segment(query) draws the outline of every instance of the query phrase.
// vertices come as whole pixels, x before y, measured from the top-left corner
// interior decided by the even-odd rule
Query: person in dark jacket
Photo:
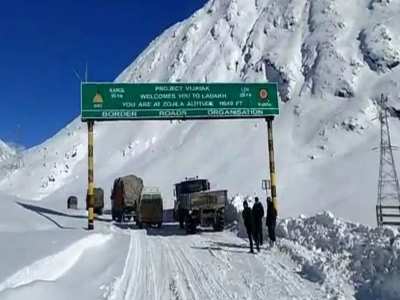
[[[242,212],[242,216],[249,240],[250,244],[250,252],[253,253],[254,253],[253,246],[253,242],[252,238],[253,232],[253,223],[252,212],[248,205],[247,201],[246,200],[243,202],[243,206],[244,208]]]
[[[255,202],[253,206],[252,211],[254,223],[254,238],[256,246],[258,251],[260,251],[260,247],[263,243],[262,221],[262,219],[264,215],[264,209],[258,197],[255,197]]]
[[[277,215],[277,211],[273,204],[271,197],[268,197],[267,200],[267,210],[266,225],[268,229],[268,233],[271,247],[273,247],[276,240],[275,231]]]

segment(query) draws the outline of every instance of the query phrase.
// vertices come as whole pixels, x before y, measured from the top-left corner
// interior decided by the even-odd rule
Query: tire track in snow
[[[139,238],[134,238],[134,231],[130,229],[130,240],[129,247],[123,271],[121,276],[113,285],[111,294],[108,299],[113,300],[135,299],[137,298],[130,298],[137,293],[137,286],[135,283],[136,279],[140,276],[139,272],[140,268],[141,255]]]
[[[230,295],[224,290],[224,285],[222,280],[213,276],[214,270],[204,271],[204,264],[195,258],[196,255],[191,248],[184,243],[178,243],[170,238],[147,236],[145,231],[131,230],[130,235],[129,249],[121,277],[113,284],[112,291],[108,299],[113,300],[150,299],[198,300],[209,299],[231,299]]]
[[[167,289],[163,286],[167,285],[164,274],[156,275],[160,273],[158,267],[162,267],[163,259],[163,252],[161,243],[157,239],[153,239],[146,235],[146,230],[130,230],[130,238],[129,247],[122,274],[115,282],[112,287],[110,295],[107,299],[112,300],[153,299],[161,299],[163,293],[158,291]]]
[[[77,263],[84,252],[90,248],[100,246],[109,240],[113,236],[110,234],[99,234],[92,234],[74,243],[64,250],[58,253],[41,259],[21,269],[12,275],[0,284],[0,293],[5,290],[22,286],[38,281],[55,281],[61,277],[66,273]]]
[[[191,258],[194,261],[191,264],[193,270],[197,270],[199,276],[203,279],[206,284],[206,289],[213,292],[211,299],[232,299],[231,294],[227,291],[224,283],[225,279],[218,275],[220,272],[219,265],[212,261],[206,265],[209,267],[207,273],[204,268],[205,262],[200,262],[198,258],[194,255],[190,258],[186,255],[184,255],[185,260],[190,261]],[[212,253],[210,250],[209,252],[211,255]]]
[[[229,246],[219,245],[219,247],[213,249],[212,245],[221,238],[225,240],[226,237],[220,236],[216,236],[216,241],[208,240],[210,247],[209,251],[222,265],[219,267],[231,270],[230,272],[234,272],[240,270],[240,280],[234,284],[240,286],[240,290],[237,294],[233,293],[232,296],[238,297],[239,293],[245,299],[263,299],[271,297],[282,299],[316,299],[316,295],[323,297],[322,292],[319,286],[302,279],[290,266],[292,265],[290,258],[287,258],[279,252],[262,249],[262,251],[256,255],[248,254],[247,251],[236,251],[228,255],[231,250]],[[225,285],[231,286],[229,273],[227,278],[223,278]],[[227,244],[236,244],[235,242],[229,241],[223,241]],[[218,262],[212,265],[218,267]]]
[[[170,292],[175,296],[177,300],[183,299],[199,299],[197,293],[191,283],[189,274],[182,263],[178,258],[176,254],[176,247],[172,247],[170,242],[167,242],[166,246],[168,250],[168,254],[171,263],[173,267],[173,276],[170,281]],[[189,298],[186,297],[187,293],[185,293],[185,288],[186,286],[186,291],[190,294]]]
[[[257,255],[248,254],[246,250],[238,250],[237,241],[234,237],[227,240],[227,236],[220,235],[211,237],[207,235],[203,236],[166,236],[150,235],[144,230],[130,230],[129,248],[121,277],[114,283],[109,300],[130,300],[134,299],[159,300],[200,300],[251,299],[255,300],[273,297],[279,299],[315,299],[322,295],[321,290],[316,286],[304,280],[291,269],[292,262],[280,253],[268,252],[263,251]],[[225,239],[228,246],[220,246],[216,248],[213,244]],[[205,244],[210,248],[196,246]]]
[[[253,279],[253,284],[255,287],[256,294],[259,299],[263,299],[270,292],[279,294],[282,299],[315,299],[317,290],[322,296],[317,284],[312,287],[308,281],[304,280],[296,273],[290,270],[283,264],[284,256],[278,252],[269,250],[268,252],[261,252],[254,257],[258,264],[263,266],[265,270],[264,277],[271,281],[273,284],[267,284],[259,278]]]
[[[232,295],[226,289],[225,284],[225,278],[218,276],[220,264],[215,264],[215,260],[213,260],[213,253],[209,250],[210,257],[205,261],[200,261],[197,254],[192,248],[179,243],[169,243],[170,247],[172,248],[173,258],[177,265],[180,266],[180,270],[185,273],[185,278],[197,284],[194,287],[190,285],[189,287],[195,295],[191,299],[232,299]],[[199,236],[194,236],[197,238],[202,238]],[[194,241],[190,240],[188,241],[192,242]]]

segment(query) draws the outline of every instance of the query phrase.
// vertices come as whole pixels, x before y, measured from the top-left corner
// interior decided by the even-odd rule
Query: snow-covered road
[[[47,235],[49,243],[62,231],[64,236],[71,239],[70,243],[63,242],[60,249],[51,249],[48,254],[41,250],[39,254],[34,254],[36,245],[32,245],[32,254],[25,264],[2,278],[0,282],[0,299],[50,299],[56,294],[58,299],[106,299],[110,300],[157,299],[288,299],[321,299],[323,295],[320,285],[305,280],[296,271],[296,264],[285,254],[276,249],[272,251],[264,247],[259,254],[249,254],[246,241],[237,237],[234,233],[227,231],[218,233],[202,231],[195,235],[187,235],[174,223],[166,224],[161,229],[149,228],[140,230],[136,228],[121,228],[113,224],[97,222],[98,228],[95,233],[80,232],[77,236],[77,230],[71,230],[70,237],[64,230],[57,229],[44,232],[29,232],[31,236],[36,234]],[[9,270],[14,269],[8,265]]]
[[[130,244],[123,271],[120,277],[114,284],[108,299],[115,300],[140,299],[306,299],[321,299],[322,293],[319,286],[301,278],[295,271],[295,266],[288,257],[276,250],[268,250],[264,248],[256,255],[248,253],[248,247],[245,241],[228,232],[219,233],[203,232],[195,235],[187,236],[174,224],[167,224],[163,229],[131,230],[118,230],[119,234],[130,234]]]
[[[55,296],[59,300],[82,299],[124,300],[147,299],[183,300],[196,299],[389,299],[399,299],[400,291],[394,283],[398,281],[400,253],[400,234],[396,229],[378,229],[343,221],[326,212],[315,216],[281,220],[276,228],[279,234],[278,245],[272,250],[263,245],[260,253],[250,254],[247,240],[241,238],[241,221],[238,226],[231,225],[223,232],[213,232],[204,229],[193,235],[188,235],[175,223],[164,223],[162,229],[152,228],[139,229],[135,226],[122,226],[112,223],[108,213],[96,220],[95,230],[91,233],[84,229],[87,223],[86,210],[71,211],[54,206],[34,203],[24,203],[3,196],[2,208],[8,213],[0,217],[0,300],[52,300]]]

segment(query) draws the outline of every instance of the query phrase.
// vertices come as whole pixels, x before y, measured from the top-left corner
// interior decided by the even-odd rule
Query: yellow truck
[[[143,228],[143,224],[153,225],[157,225],[158,229],[162,226],[163,218],[163,200],[160,192],[157,187],[144,187],[139,201],[136,213],[136,221],[139,228]]]

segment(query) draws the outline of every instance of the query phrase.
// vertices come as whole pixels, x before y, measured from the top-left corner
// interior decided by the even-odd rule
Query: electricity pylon
[[[379,119],[381,123],[380,159],[378,187],[378,199],[376,208],[377,222],[378,226],[389,225],[400,225],[400,188],[393,155],[393,147],[391,143],[389,125],[388,121],[389,109],[387,105],[387,97],[381,96],[379,114]]]

